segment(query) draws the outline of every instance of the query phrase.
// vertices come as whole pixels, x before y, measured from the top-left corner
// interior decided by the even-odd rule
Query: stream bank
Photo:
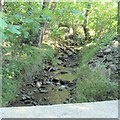
[[[46,105],[59,104],[63,104],[75,102],[74,101],[73,95],[75,91],[76,78],[77,80],[76,73],[76,68],[78,67],[79,63],[79,50],[77,49],[75,49],[71,46],[68,47],[63,47],[58,48],[58,54],[55,56],[57,60],[57,64],[55,65],[49,65],[44,69],[42,73],[37,74],[34,76],[32,76],[32,81],[26,81],[22,86],[19,93],[16,95],[16,99],[12,101],[9,102],[8,107],[13,106],[27,106]]]

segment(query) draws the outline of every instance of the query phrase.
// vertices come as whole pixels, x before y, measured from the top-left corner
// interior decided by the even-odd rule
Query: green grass
[[[6,106],[10,100],[14,100],[14,98],[15,98],[17,93],[18,93],[19,90],[21,85],[21,81],[17,80],[3,80],[2,83],[2,106]]]
[[[82,59],[81,57],[80,60],[80,65],[78,69],[77,74],[78,78],[76,86],[76,92],[75,96],[76,102],[87,102],[92,101],[90,102],[97,101],[106,100],[117,99],[118,97],[118,84],[113,82],[110,82],[106,76],[104,71],[104,67],[100,67],[93,71],[88,65],[88,62],[95,56],[98,51],[106,45],[112,44],[111,43],[112,37],[115,35],[110,33],[106,35],[100,40],[95,42],[95,44],[88,46],[84,46],[81,50]]]
[[[77,78],[76,74],[59,74],[55,77],[58,79],[66,81],[70,81],[71,82]]]

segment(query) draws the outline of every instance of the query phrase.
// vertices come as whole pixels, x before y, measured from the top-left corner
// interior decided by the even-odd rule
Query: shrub
[[[87,65],[85,65],[81,67],[82,68],[78,70],[78,76],[79,80],[77,81],[76,100],[78,102],[86,102],[101,101],[106,100],[117,99],[118,97],[118,84],[116,83],[110,82],[105,75],[104,72],[103,68],[98,68],[94,71],[90,69]],[[84,73],[83,71],[84,69]]]

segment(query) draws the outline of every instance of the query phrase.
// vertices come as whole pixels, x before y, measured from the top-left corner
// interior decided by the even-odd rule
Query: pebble
[[[46,90],[42,90],[41,88],[40,93],[48,93],[48,91]]]

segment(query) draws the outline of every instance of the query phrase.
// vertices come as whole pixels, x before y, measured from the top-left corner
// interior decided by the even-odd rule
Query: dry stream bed
[[[78,50],[74,50],[73,48],[66,48],[66,50],[62,49],[59,50],[59,54],[55,56],[57,57],[58,63],[54,66],[49,65],[44,69],[43,73],[40,73],[32,77],[32,81],[28,81],[23,84],[21,88],[19,93],[17,95],[15,100],[14,101],[10,101],[8,106],[27,106],[46,105],[59,104],[63,104],[75,102],[74,101],[73,95],[75,91],[76,82],[77,78],[76,74],[76,70],[79,64]]]

